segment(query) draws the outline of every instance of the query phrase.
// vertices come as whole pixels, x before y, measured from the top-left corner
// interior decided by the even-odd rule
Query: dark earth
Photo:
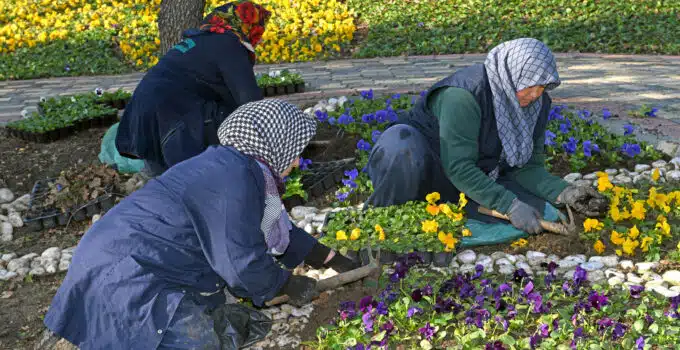
[[[30,192],[36,181],[57,176],[61,171],[79,164],[97,163],[101,139],[107,128],[96,128],[77,133],[65,139],[46,144],[33,143],[3,135],[0,145],[0,186],[10,188],[18,196]],[[0,319],[4,320],[0,325],[0,349],[31,349],[43,330],[42,319],[65,273],[50,276],[27,278],[22,281],[0,282]],[[15,252],[19,255],[35,252],[39,253],[49,247],[56,246],[63,248],[74,246],[87,229],[89,222],[72,222],[69,226],[34,232],[30,232],[25,228],[14,229],[14,241],[0,244],[0,252]],[[521,248],[513,248],[506,244],[473,248],[476,252],[489,254],[500,250],[515,254],[533,250],[563,256],[571,254],[593,254],[593,247],[582,245],[581,240],[548,234],[528,238],[528,244]],[[322,295],[308,323],[302,332],[303,340],[313,342],[316,338],[316,330],[318,326],[327,324],[337,313],[338,302],[346,300],[359,300],[363,295],[373,292],[360,281],[328,295]],[[358,138],[338,137],[336,131],[327,126],[320,126],[314,141],[302,156],[317,163],[354,157]],[[332,192],[318,198],[312,198],[308,204],[320,207],[330,205],[335,197]],[[557,175],[564,175],[570,172],[567,165],[557,161],[552,170]],[[590,110],[598,110],[593,105]]]

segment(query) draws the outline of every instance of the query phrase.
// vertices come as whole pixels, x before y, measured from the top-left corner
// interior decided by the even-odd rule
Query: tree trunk
[[[187,29],[191,28],[198,27],[203,17],[203,13],[205,5],[205,0],[162,0],[158,17],[158,25],[160,37],[160,56],[164,55],[169,50],[175,45],[182,40],[182,32]]]

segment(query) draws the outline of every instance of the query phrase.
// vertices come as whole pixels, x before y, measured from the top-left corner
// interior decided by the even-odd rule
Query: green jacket
[[[478,142],[481,119],[481,110],[473,95],[463,88],[451,87],[444,87],[433,92],[427,102],[429,108],[439,121],[440,151],[441,161],[446,174],[453,185],[471,199],[483,206],[503,213],[507,212],[516,195],[487,176],[476,164],[478,157]],[[558,196],[569,184],[558,177],[552,175],[545,170],[544,132],[539,132],[534,140],[534,148],[532,156],[527,164],[521,168],[515,168],[507,175],[531,193],[554,204]]]

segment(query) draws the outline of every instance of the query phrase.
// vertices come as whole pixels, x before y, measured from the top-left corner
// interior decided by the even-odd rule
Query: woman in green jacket
[[[599,215],[607,204],[604,198],[592,188],[571,186],[560,178],[549,174],[544,167],[544,146],[546,126],[551,107],[551,100],[547,92],[559,86],[560,82],[552,52],[540,41],[528,37],[502,43],[490,51],[484,63],[466,67],[439,81],[426,92],[412,110],[402,116],[380,136],[371,152],[367,167],[367,171],[375,190],[366,204],[377,206],[386,206],[424,198],[428,192],[440,192],[443,201],[456,202],[461,191],[473,201],[467,208],[468,217],[486,224],[508,224],[476,212],[479,205],[508,215],[515,230],[514,236],[541,231],[539,219],[556,220],[554,205],[567,204],[576,210],[589,215]]]

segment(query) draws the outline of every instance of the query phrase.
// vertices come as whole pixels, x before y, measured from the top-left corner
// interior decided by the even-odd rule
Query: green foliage
[[[44,44],[39,44],[33,48],[27,47],[21,48],[12,53],[4,53],[0,55],[0,81],[5,80],[30,79],[51,77],[93,75],[116,74],[131,72],[131,68],[124,63],[115,52],[110,33],[102,31],[75,34],[71,38],[64,40],[57,40]]]
[[[571,171],[578,172],[587,167],[601,170],[610,167],[625,167],[630,162],[648,162],[664,158],[663,154],[651,145],[637,140],[633,132],[623,136],[612,133],[596,121],[600,116],[595,116],[591,111],[567,109],[563,106],[554,106],[550,115],[546,135],[546,166],[558,159],[566,160],[569,164]],[[624,151],[626,145],[639,145],[639,153]]]
[[[404,204],[386,207],[373,207],[365,210],[349,209],[339,211],[333,214],[326,229],[327,234],[319,241],[345,254],[349,250],[358,250],[370,243],[372,247],[378,247],[397,253],[404,253],[412,251],[423,251],[440,252],[445,251],[445,243],[440,240],[439,233],[451,234],[454,246],[464,229],[465,219],[463,209],[464,203],[454,204],[450,203],[430,206],[437,211],[430,212],[426,209],[429,204],[424,201],[411,201]]]
[[[366,37],[359,42],[355,52],[357,57],[374,57],[455,53],[486,52],[501,42],[522,37],[533,37],[543,41],[555,52],[560,52],[651,53],[680,54],[680,43],[677,39],[680,35],[680,1],[640,1],[622,0],[600,1],[550,0],[513,0],[495,1],[473,0],[466,1],[450,0],[395,1],[389,0],[348,0],[349,6],[359,14],[359,20],[369,29]]]
[[[295,168],[291,173],[285,180],[285,192],[282,196],[282,199],[287,199],[296,196],[300,196],[306,201],[308,198],[308,193],[303,189],[302,179],[306,171]]]
[[[294,73],[287,70],[282,70],[280,71],[273,71],[267,74],[261,74],[257,76],[257,83],[259,87],[264,88],[269,87],[301,84],[305,82],[302,77],[299,73]]]
[[[7,127],[23,131],[35,133],[42,133],[66,127],[72,126],[81,121],[109,116],[117,113],[117,110],[101,103],[96,103],[97,95],[92,93],[55,98],[50,98],[38,105],[43,111],[40,113],[34,113],[29,118],[23,119],[9,123]]]

